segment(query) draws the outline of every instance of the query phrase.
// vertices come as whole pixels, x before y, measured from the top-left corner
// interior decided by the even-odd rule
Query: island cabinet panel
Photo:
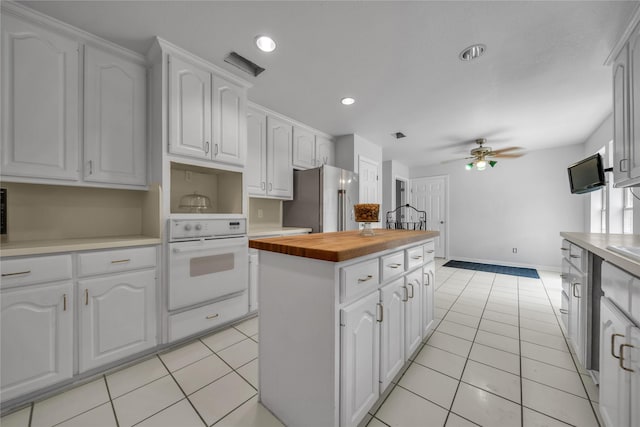
[[[412,270],[405,271],[405,260],[416,254],[424,254],[424,246],[433,240],[433,235],[426,234],[424,239],[406,243],[406,236],[400,230],[397,244],[340,262],[287,254],[282,247],[259,250],[260,310],[260,399],[265,406],[287,425],[357,426],[376,403],[427,335],[433,319],[433,263],[416,265]],[[384,264],[392,261],[399,264],[390,277],[384,274]],[[316,241],[303,237],[287,240],[292,246]]]

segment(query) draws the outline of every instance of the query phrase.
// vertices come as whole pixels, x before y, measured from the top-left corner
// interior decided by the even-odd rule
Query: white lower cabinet
[[[99,366],[145,350],[156,345],[155,289],[156,285],[155,270],[134,272],[78,281],[80,307],[79,338],[80,357],[79,370],[83,372]]]
[[[1,389],[0,400],[3,402],[57,383],[72,377],[73,370],[73,285],[71,281],[61,283],[29,286],[5,290],[1,293],[0,352]]]
[[[406,288],[404,285],[404,280],[400,278],[387,285],[383,286],[380,290],[380,300],[382,313],[381,332],[380,375],[380,391],[382,392],[389,386],[404,364],[405,358],[404,346],[405,338],[405,302]]]
[[[340,359],[342,374],[340,416],[340,425],[345,426],[356,425],[366,414],[379,397],[379,388],[380,324],[377,316],[379,297],[377,291],[340,310],[341,312],[341,350]]]
[[[638,402],[640,398],[640,329],[634,325],[632,321],[607,298],[602,298],[600,312],[601,323],[600,338],[600,368],[599,403],[601,415],[607,427],[628,427],[640,425],[640,413]]]
[[[405,285],[407,289],[405,313],[405,359],[408,359],[418,348],[422,340],[422,314],[421,307],[422,277],[422,269],[418,269],[408,274],[405,278]]]

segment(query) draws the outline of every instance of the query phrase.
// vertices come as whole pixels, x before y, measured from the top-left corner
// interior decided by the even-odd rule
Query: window
[[[633,234],[633,196],[631,188],[623,188],[623,214],[622,218],[623,226],[623,234]]]

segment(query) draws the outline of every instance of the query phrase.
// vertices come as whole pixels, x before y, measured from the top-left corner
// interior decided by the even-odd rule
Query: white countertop
[[[250,226],[248,229],[248,236],[250,239],[259,237],[264,238],[264,237],[281,236],[311,233],[312,229],[310,228],[288,227],[284,227],[277,225],[259,225],[257,226]]]
[[[21,256],[89,250],[116,248],[135,246],[156,245],[162,242],[160,238],[138,235],[133,236],[122,236],[87,238],[65,239],[34,241],[4,242],[0,245],[0,257]]]
[[[597,255],[605,260],[634,275],[640,278],[640,263],[633,259],[607,249],[608,246],[640,247],[640,235],[618,234],[581,233],[573,232],[561,232],[560,235],[571,242]]]

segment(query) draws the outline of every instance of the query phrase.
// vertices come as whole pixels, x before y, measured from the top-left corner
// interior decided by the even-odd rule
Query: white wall
[[[560,231],[573,231],[582,232],[584,228],[583,198],[589,195],[574,195],[570,193],[567,175],[567,166],[583,157],[584,149],[583,144],[529,152],[523,158],[499,160],[495,168],[482,171],[464,169],[464,162],[414,168],[410,169],[410,178],[440,175],[448,175],[450,186],[449,239],[450,245],[449,252],[452,259],[492,262],[508,265],[529,266],[560,271]],[[512,248],[518,248],[518,254],[512,253]]]
[[[355,134],[339,136],[336,140],[336,166],[350,171],[359,172],[359,157],[361,156],[378,163],[378,176],[382,177],[382,147]],[[382,181],[379,177],[378,184],[378,188],[379,202],[382,203]]]

